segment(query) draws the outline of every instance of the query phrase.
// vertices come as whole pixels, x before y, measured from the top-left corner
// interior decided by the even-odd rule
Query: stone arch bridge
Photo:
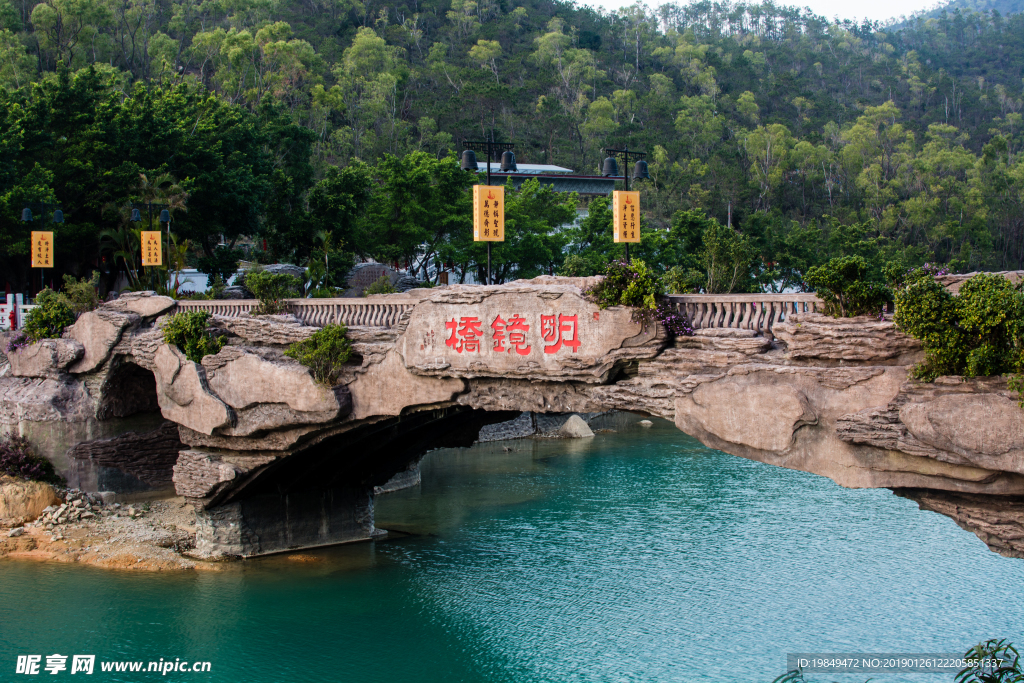
[[[73,484],[87,490],[150,496],[173,488],[197,507],[199,553],[248,556],[375,537],[372,490],[413,467],[428,449],[473,444],[482,426],[515,418],[523,411],[558,413],[622,410],[663,417],[712,448],[771,464],[823,475],[846,487],[887,487],[957,521],[1002,554],[1024,557],[1024,415],[1002,379],[941,378],[930,385],[908,380],[908,367],[922,359],[919,343],[895,331],[891,321],[868,318],[837,320],[817,314],[814,295],[686,295],[672,300],[695,328],[695,335],[671,339],[660,325],[635,322],[628,308],[600,309],[582,296],[586,279],[544,277],[500,286],[456,286],[362,299],[293,300],[288,315],[250,317],[253,301],[175,301],[148,293],[128,294],[80,317],[61,339],[44,341],[10,355],[0,374],[0,423],[31,438]],[[335,387],[317,384],[308,369],[283,355],[285,349],[330,322],[347,322],[354,353]],[[213,326],[228,339],[224,349],[195,364],[161,340],[160,318],[176,310],[210,310]]]

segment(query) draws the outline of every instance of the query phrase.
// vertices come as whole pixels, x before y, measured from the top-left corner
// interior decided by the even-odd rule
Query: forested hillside
[[[653,181],[642,186],[648,232],[668,231],[679,211],[696,210],[724,221],[731,203],[733,225],[761,240],[761,260],[776,261],[771,249],[812,248],[809,260],[832,226],[854,226],[890,255],[902,253],[908,262],[932,260],[960,269],[1024,267],[1024,160],[1021,156],[1024,16],[954,12],[888,31],[880,25],[834,23],[798,10],[767,4],[693,3],[631,8],[612,14],[547,0],[45,0],[0,1],[0,248],[4,269],[25,278],[26,232],[18,220],[24,201],[57,201],[69,216],[57,256],[64,271],[85,272],[101,253],[98,232],[124,223],[124,203],[145,193],[139,179],[169,175],[188,202],[175,216],[175,232],[191,240],[197,256],[212,258],[217,242],[249,236],[280,259],[309,259],[315,235],[328,229],[353,252],[385,258],[409,258],[422,234],[401,233],[401,249],[373,238],[396,218],[418,225],[415,212],[402,214],[400,185],[450,184],[443,164],[418,176],[393,165],[381,176],[379,159],[423,151],[416,168],[459,148],[458,141],[490,134],[517,143],[518,161],[557,164],[596,174],[607,145],[648,151]],[[535,268],[547,271],[587,244],[550,244]],[[443,220],[431,234],[439,245],[465,224]],[[374,208],[374,188],[389,184],[389,206]],[[469,257],[437,246],[437,255]]]

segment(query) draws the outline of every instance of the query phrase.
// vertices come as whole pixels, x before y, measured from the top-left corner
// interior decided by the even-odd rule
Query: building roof
[[[515,173],[513,174],[500,174],[501,178],[511,177],[516,188],[520,187],[524,181],[530,178],[537,178],[542,186],[549,185],[555,192],[575,192],[585,196],[610,196],[615,188],[616,178],[597,176],[587,176],[568,174],[529,174]],[[494,171],[491,176],[495,176]]]
[[[517,173],[522,174],[538,175],[563,174],[572,174],[574,170],[550,164],[533,164],[517,163]],[[478,172],[486,173],[486,160],[478,160]],[[496,161],[492,161],[492,167],[491,174],[500,173],[498,170],[500,163]]]

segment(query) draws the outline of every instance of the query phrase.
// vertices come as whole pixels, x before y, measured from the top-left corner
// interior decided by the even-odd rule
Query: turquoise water
[[[377,525],[410,535],[383,542],[358,544],[310,553],[319,561],[299,563],[280,556],[238,564],[221,573],[145,574],[10,561],[0,562],[0,681],[33,679],[13,674],[18,654],[95,654],[98,660],[210,660],[210,673],[96,673],[84,680],[460,682],[770,681],[785,670],[786,652],[962,652],[981,639],[1001,636],[1024,642],[1024,561],[1001,558],[952,522],[882,490],[844,490],[822,478],[754,463],[705,448],[664,422],[651,429],[627,431],[579,441],[519,441],[431,453],[424,462],[422,486],[378,498]],[[952,681],[952,675],[874,676],[875,681]],[[862,682],[867,676],[831,675],[808,680]]]

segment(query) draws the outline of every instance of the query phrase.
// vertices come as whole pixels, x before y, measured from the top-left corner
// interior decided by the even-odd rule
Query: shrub
[[[224,336],[214,337],[207,329],[207,323],[211,315],[204,311],[187,311],[177,313],[166,320],[163,331],[165,343],[175,345],[190,360],[197,363],[201,361],[204,356],[215,354],[224,346]]]
[[[75,313],[79,314],[96,309],[100,302],[96,289],[100,280],[100,271],[93,271],[90,279],[83,278],[77,281],[73,276],[65,274],[63,278],[63,295]]]
[[[688,269],[681,266],[674,266],[665,273],[664,280],[666,291],[670,294],[678,294],[695,293],[701,291],[704,287],[706,283],[706,276],[700,271],[693,268]]]
[[[566,257],[562,266],[558,269],[557,274],[561,276],[576,277],[585,277],[594,276],[603,273],[607,267],[607,260],[603,255],[595,251],[588,252],[584,255],[578,254],[571,254]]]
[[[310,292],[310,298],[338,298],[343,296],[344,290],[339,288],[323,287],[318,287]]]
[[[663,293],[663,285],[661,279],[640,260],[634,259],[629,262],[623,261],[614,261],[608,264],[604,278],[595,286],[583,292],[586,298],[603,309],[610,306],[621,305],[633,307],[631,320],[643,324],[645,329],[653,322],[661,323],[670,334],[677,336],[692,335],[692,329],[687,325],[687,321],[667,302],[660,300]]]
[[[302,283],[293,276],[282,273],[269,273],[258,267],[256,269],[246,272],[242,279],[242,284],[260,303],[258,307],[252,311],[252,315],[280,314],[284,309],[286,299],[297,295]]]
[[[346,336],[347,328],[343,325],[328,324],[304,341],[292,344],[285,353],[288,357],[296,359],[299,363],[311,369],[313,377],[320,383],[331,386],[336,382],[343,365],[348,361],[351,354],[350,343]]]
[[[282,313],[285,306],[285,299],[296,295],[301,283],[296,277],[283,273],[274,274],[260,269],[247,272],[244,279],[245,287],[259,299],[260,303],[258,307],[252,311],[251,315],[270,315]]]
[[[36,299],[36,308],[32,309],[26,317],[23,329],[24,334],[33,342],[49,338],[59,338],[66,327],[74,323],[75,319],[75,314],[66,296],[61,295],[45,287],[39,293]]]
[[[1024,296],[1006,279],[997,275],[981,273],[962,284],[958,297],[954,296],[933,278],[929,271],[921,269],[908,275],[904,286],[897,290],[895,322],[900,330],[922,341],[926,360],[913,369],[912,375],[928,382],[941,375],[986,376],[1021,371],[1024,348]]]
[[[663,286],[659,277],[641,260],[633,259],[629,262],[623,261],[614,261],[608,264],[604,279],[599,283],[585,292],[586,297],[603,309],[610,306],[623,305],[645,310],[654,310],[657,306],[657,299],[663,292]]]
[[[868,282],[865,278],[868,268],[865,258],[859,256],[845,256],[832,259],[825,264],[808,269],[805,279],[808,285],[814,289],[824,304],[824,312],[834,317],[852,317],[862,315],[879,315],[892,297],[890,289],[881,283]]]
[[[223,294],[227,286],[223,276],[216,274],[211,276],[209,282],[209,290],[206,294],[206,299],[219,299],[223,298]]]
[[[382,276],[363,290],[363,297],[375,294],[389,294],[396,293],[399,291],[390,283],[390,278],[386,275],[382,275]]]
[[[14,435],[8,435],[0,438],[0,473],[29,480],[38,481],[59,485],[63,484],[64,480],[56,473],[52,464],[44,458],[39,456],[34,453],[28,440],[20,436]]]

